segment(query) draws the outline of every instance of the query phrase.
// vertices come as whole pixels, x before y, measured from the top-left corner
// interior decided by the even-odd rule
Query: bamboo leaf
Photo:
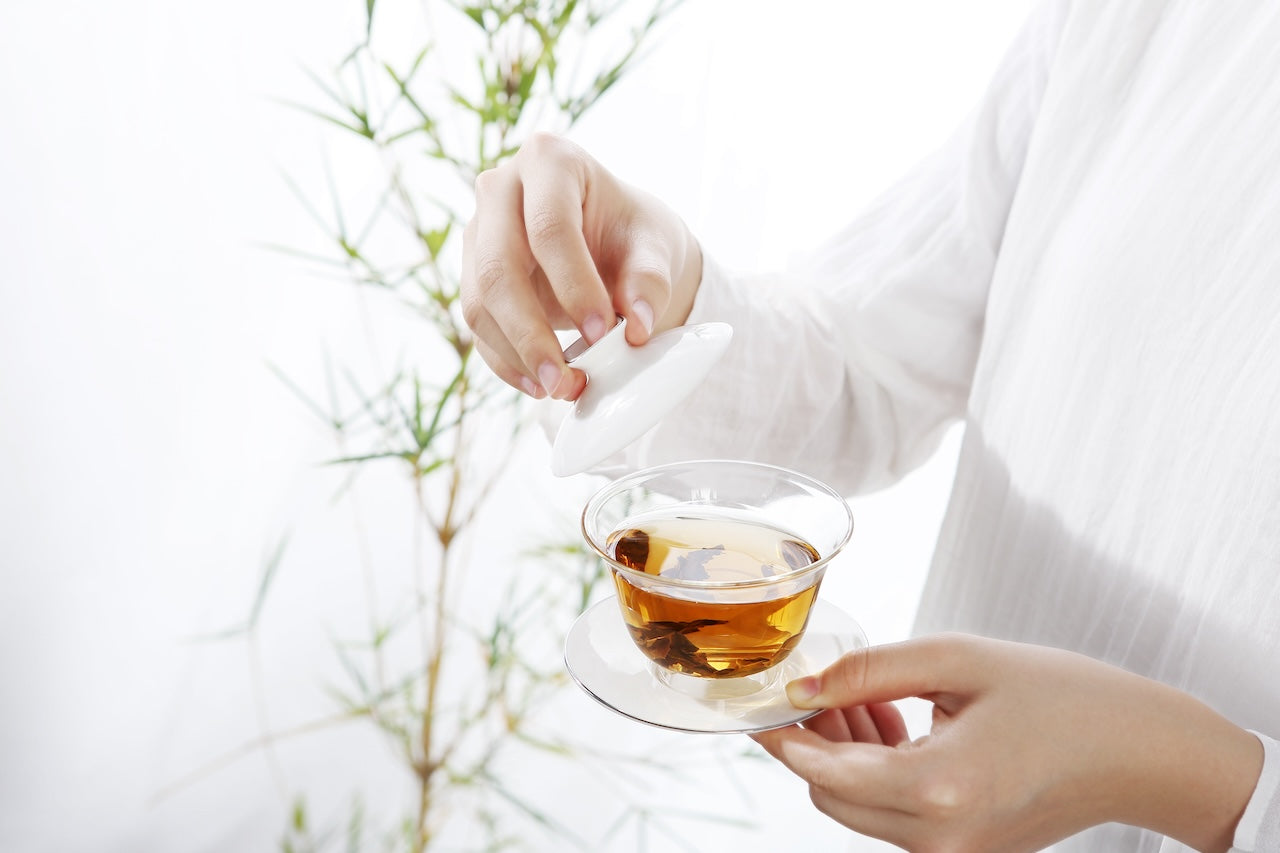
[[[438,470],[448,463],[449,459],[441,458],[433,461],[426,465],[419,465],[418,470],[418,476],[424,478],[428,475]]]
[[[451,223],[447,223],[443,228],[427,231],[422,237],[427,246],[429,254],[432,260],[436,260],[448,237],[451,229]]]
[[[347,266],[345,261],[284,245],[264,242],[254,244],[258,249],[289,256],[313,263],[343,268]]]
[[[425,441],[422,426],[423,407],[422,398],[422,391],[420,377],[416,374],[412,376],[413,394],[412,420],[410,426],[420,450],[430,441],[428,437]]]
[[[364,822],[364,812],[363,801],[357,793],[353,801],[351,814],[348,821],[346,838],[347,844],[347,853],[359,853],[363,848]],[[369,0],[370,11],[374,0]]]
[[[348,101],[326,83],[321,77],[309,68],[303,68],[304,72],[316,86],[321,91],[332,101],[345,109],[348,108]]]
[[[459,91],[450,87],[450,100],[457,105],[483,118],[486,114],[485,108],[475,105],[469,100]]]
[[[488,27],[485,20],[485,8],[478,6],[470,5],[463,7],[462,11],[475,23],[488,33]]]
[[[410,106],[420,119],[420,124],[393,136],[399,136],[409,133],[423,132],[429,134],[433,133],[437,123],[408,89],[408,83],[416,72],[422,60],[426,56],[428,49],[424,48],[412,65],[410,71],[404,78],[400,77],[391,65],[385,62],[382,66],[397,87],[397,94]]]
[[[410,462],[414,462],[416,457],[415,453],[411,451],[387,451],[339,457],[322,463],[326,466],[333,466],[360,463],[383,459],[398,458]]]
[[[267,595],[281,563],[289,538],[289,534],[285,534],[277,544],[263,571],[247,624],[248,630],[253,630],[256,626],[266,600]]]
[[[529,804],[492,778],[485,777],[490,789],[500,797],[517,808],[521,812],[536,823],[555,834],[560,839],[570,842],[578,849],[589,849],[590,847],[585,840],[567,827],[544,812]]]
[[[301,188],[288,173],[282,173],[282,178],[293,194],[300,202],[314,221],[319,225],[321,230],[326,234],[330,234],[330,224],[319,213],[318,209],[312,204]]]
[[[561,30],[567,25],[573,14],[577,6],[577,0],[568,0],[552,20],[557,29]]]
[[[439,432],[441,419],[446,407],[452,400],[466,376],[466,366],[464,362],[460,367],[447,387],[441,392],[431,421],[427,429],[424,441],[419,444],[420,448],[425,449]]]
[[[426,44],[417,55],[411,65],[406,79],[411,79],[417,72],[425,58],[432,48],[432,44]]]
[[[284,102],[285,104],[321,120],[363,137],[372,138],[361,126],[349,124],[337,117],[315,108],[300,104]]]
[[[341,429],[341,424],[331,414],[327,412],[292,380],[274,363],[268,362],[267,367],[299,400],[319,418],[336,429]]]
[[[554,742],[539,738],[522,731],[515,731],[513,736],[523,743],[538,750],[567,758],[574,756],[577,751],[573,746],[559,742]]]

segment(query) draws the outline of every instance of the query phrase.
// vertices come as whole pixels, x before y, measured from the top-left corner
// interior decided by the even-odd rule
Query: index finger
[[[524,238],[524,224],[520,214],[522,193],[519,184],[505,175],[487,173],[479,177],[476,185],[477,205],[483,204],[487,212],[476,220],[474,245],[469,253],[476,293],[468,320],[474,330],[498,350],[503,340],[521,361],[526,376],[536,380],[549,395],[564,398],[573,383],[564,381],[570,370],[565,363],[559,341],[543,311],[534,289],[533,274],[536,262]]]
[[[970,693],[984,682],[986,675],[976,638],[954,634],[923,637],[898,643],[870,647],[846,654],[820,673],[793,681],[787,685],[788,698],[797,708],[834,708],[887,702],[912,697],[930,698],[945,693]]]
[[[610,297],[593,258],[584,233],[583,206],[587,191],[587,176],[570,170],[550,169],[545,161],[531,158],[520,165],[523,194],[522,208],[527,245],[550,287],[556,301],[589,343],[597,342],[614,324],[615,315]]]

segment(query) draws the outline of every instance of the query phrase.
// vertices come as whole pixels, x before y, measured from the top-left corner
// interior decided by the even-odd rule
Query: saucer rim
[[[785,721],[723,728],[692,727],[648,719],[630,710],[623,709],[608,701],[590,687],[569,662],[569,645],[575,631],[580,630],[590,616],[606,606],[617,607],[617,596],[609,596],[592,604],[580,613],[565,636],[563,656],[566,671],[577,686],[600,705],[621,716],[658,729],[695,734],[725,735],[732,734],[748,734],[771,730],[801,723],[820,714],[823,709],[795,709],[795,714],[789,715]],[[821,598],[816,601],[810,618],[837,618],[845,621],[849,630],[843,640],[845,647],[838,657],[853,651],[869,648],[870,644],[864,629],[851,615],[835,605]],[[808,631],[796,651],[810,644],[805,642],[820,636],[834,637],[833,631],[817,631],[811,639]],[[663,690],[679,694],[650,673],[650,684]],[[588,646],[602,660],[607,660],[589,642]]]

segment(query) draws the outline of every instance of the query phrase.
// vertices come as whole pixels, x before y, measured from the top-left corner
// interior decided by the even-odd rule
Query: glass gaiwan
[[[590,695],[617,712],[658,726],[689,731],[724,732],[756,731],[794,723],[817,712],[793,708],[785,697],[785,682],[825,667],[846,652],[867,646],[857,622],[817,597],[824,574],[852,536],[853,518],[846,502],[832,489],[803,474],[774,466],[733,460],[699,460],[658,466],[614,480],[589,499],[582,515],[582,530],[589,547],[609,567],[618,596],[593,605],[577,620],[566,641],[565,659],[571,675]]]

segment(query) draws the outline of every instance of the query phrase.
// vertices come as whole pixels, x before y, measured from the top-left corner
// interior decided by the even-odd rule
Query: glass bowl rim
[[[851,507],[841,494],[820,480],[796,470],[766,463],[722,458],[677,461],[638,469],[614,480],[596,491],[588,500],[580,516],[581,532],[593,554],[604,561],[614,572],[626,577],[643,578],[646,585],[656,587],[726,590],[766,587],[802,578],[824,570],[849,542],[854,529],[854,519]],[[737,581],[696,580],[664,577],[636,570],[611,557],[588,529],[588,519],[604,502],[629,488],[639,485],[639,481],[682,469],[706,465],[722,465],[778,475],[799,482],[807,488],[831,498],[843,508],[846,522],[836,544],[814,562],[802,568],[768,577]]]

